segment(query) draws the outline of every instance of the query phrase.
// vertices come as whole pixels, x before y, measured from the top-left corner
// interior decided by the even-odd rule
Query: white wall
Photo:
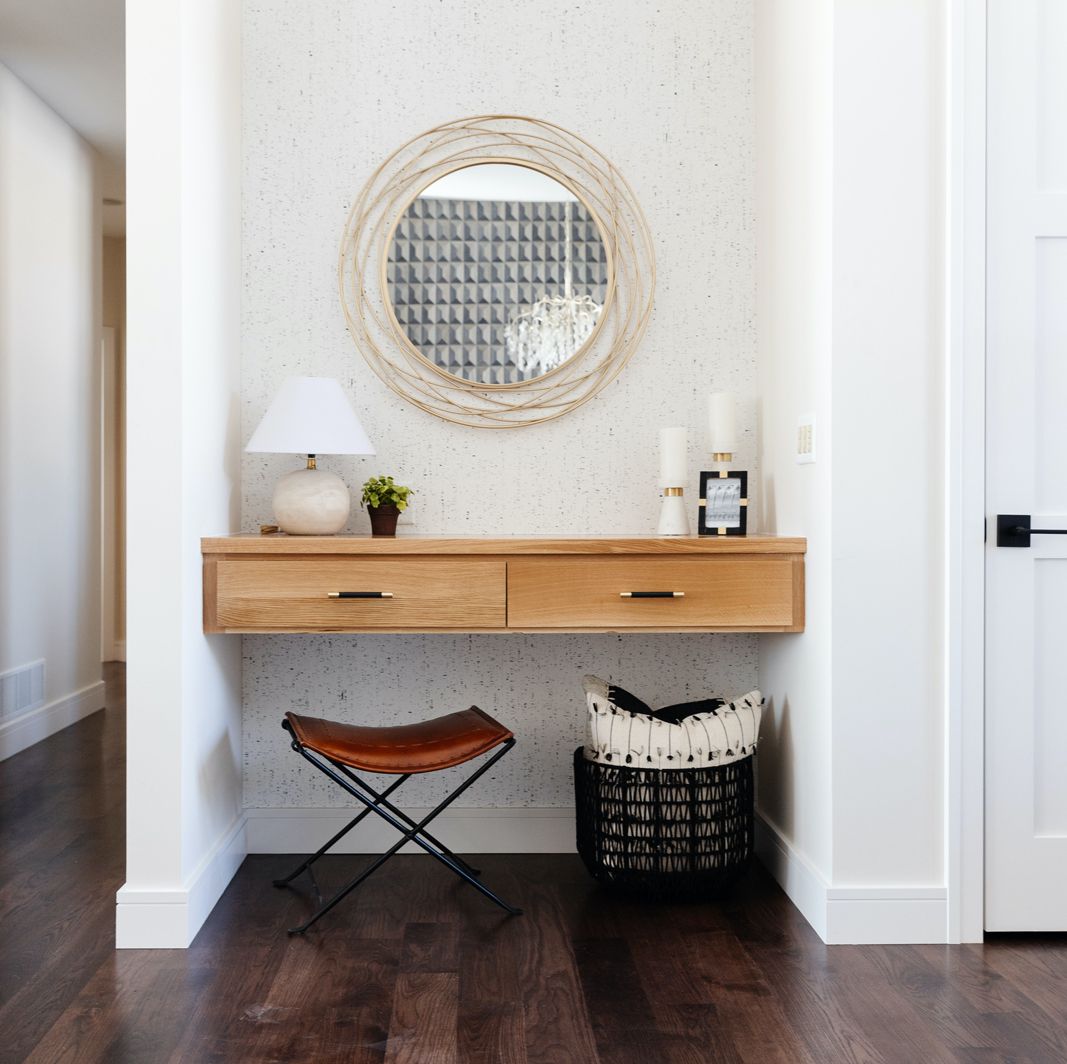
[[[523,2],[420,4],[416,18],[403,2],[356,6],[343,0],[245,0],[243,434],[247,438],[286,375],[312,372],[342,379],[379,451],[376,459],[324,459],[355,488],[370,474],[391,473],[415,488],[407,532],[461,534],[654,532],[658,515],[657,434],[663,424],[691,426],[689,511],[695,528],[698,471],[709,458],[705,432],[707,392],[728,389],[741,396],[739,465],[755,471],[754,255],[750,0],[672,0],[660,5],[549,0],[532,13]],[[489,112],[528,114],[558,123],[589,139],[620,168],[647,214],[660,270],[653,318],[643,344],[618,380],[585,407],[546,425],[504,433],[457,427],[431,417],[393,395],[374,375],[347,334],[337,293],[336,261],[347,212],[362,183],[401,142],[442,121]],[[336,801],[292,755],[277,725],[293,704],[344,719],[390,722],[477,703],[514,726],[520,739],[504,773],[463,796],[464,805],[564,807],[574,803],[568,759],[583,726],[582,674],[600,672],[656,701],[715,691],[736,696],[756,685],[756,636],[442,637],[251,637],[245,639],[245,804],[256,809],[325,805]],[[271,491],[277,476],[297,463],[293,456],[245,456],[242,523],[247,530],[271,519]],[[435,780],[409,784],[409,801],[428,802]],[[351,528],[367,531],[367,517],[356,505]]]
[[[237,527],[239,461],[238,376],[240,341],[240,27],[238,4],[203,0],[131,0],[127,5],[128,377],[128,745],[127,882],[118,894],[117,942],[120,947],[182,947],[189,943],[243,858],[240,782],[240,652],[238,640],[203,636],[199,538]]]
[[[41,707],[0,724],[0,757],[8,756],[103,705],[100,663],[100,454],[99,450],[101,233],[94,150],[5,67],[0,66],[0,585],[0,673],[45,659],[45,682]]]
[[[761,6],[757,32],[757,141],[764,148],[756,209],[761,221],[759,314],[765,409],[784,412],[763,422],[765,510],[778,516],[773,530],[808,533],[810,631],[795,644],[764,638],[762,680],[775,700],[776,753],[762,759],[761,804],[771,822],[763,848],[802,909],[829,941],[943,941],[947,933],[943,824],[945,710],[942,633],[944,604],[944,187],[945,33],[943,5],[889,0],[826,0],[818,29],[784,4]],[[808,406],[819,413],[817,466],[790,467],[795,415]],[[809,153],[783,129],[795,100],[807,100],[799,132],[810,137]],[[830,192],[814,212],[788,198],[811,182]],[[813,62],[812,33],[818,33],[820,62]],[[799,742],[816,752],[806,764]],[[817,822],[800,815],[806,805]]]
[[[847,884],[943,884],[944,695],[943,691],[945,330],[944,235],[945,46],[942,4],[893,0],[838,2],[835,27],[833,411],[834,679],[834,881]]]
[[[760,531],[807,536],[806,579],[806,631],[800,636],[761,636],[759,680],[768,703],[759,761],[758,809],[798,854],[825,878],[832,867],[831,779],[832,591],[832,531],[829,501],[833,463],[831,401],[833,146],[833,2],[826,0],[800,5],[791,0],[764,0],[756,5],[755,104],[756,122],[757,320],[760,381]],[[797,417],[815,414],[817,463],[795,464]]]

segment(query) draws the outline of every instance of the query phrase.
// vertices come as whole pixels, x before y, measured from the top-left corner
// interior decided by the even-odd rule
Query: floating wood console
[[[363,536],[310,537],[240,535],[202,539],[204,586],[204,630],[211,633],[414,632],[800,632],[804,626],[804,539],[777,537],[454,537],[401,536],[394,539]]]

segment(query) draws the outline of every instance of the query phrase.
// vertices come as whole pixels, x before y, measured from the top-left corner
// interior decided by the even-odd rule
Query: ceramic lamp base
[[[679,492],[675,494],[665,494],[662,503],[657,534],[661,536],[689,536],[688,518],[684,496],[679,488],[666,490]]]
[[[333,535],[342,530],[348,521],[350,509],[350,493],[343,480],[332,472],[315,468],[306,468],[289,473],[279,479],[274,490],[273,505],[275,516],[281,530],[292,535]]]

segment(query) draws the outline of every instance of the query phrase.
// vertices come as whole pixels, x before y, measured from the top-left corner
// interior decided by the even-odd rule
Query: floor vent
[[[41,707],[44,703],[44,660],[40,660],[15,669],[0,673],[0,721],[4,721]]]

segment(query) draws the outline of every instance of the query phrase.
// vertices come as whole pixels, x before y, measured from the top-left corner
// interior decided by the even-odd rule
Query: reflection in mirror
[[[517,164],[483,163],[453,171],[424,189],[402,213],[388,249],[386,265],[387,292],[398,323],[415,348],[434,365],[454,376],[488,385],[513,384],[537,378],[567,361],[580,350],[596,328],[607,291],[608,267],[604,243],[597,224],[583,203],[564,185],[537,170]]]

